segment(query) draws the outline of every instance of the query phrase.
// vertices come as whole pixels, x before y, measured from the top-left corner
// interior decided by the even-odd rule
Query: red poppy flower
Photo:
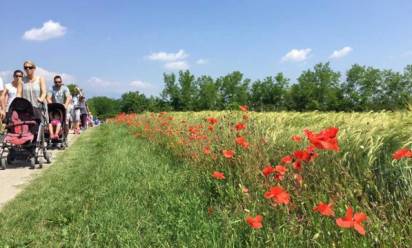
[[[228,158],[233,158],[233,157],[235,153],[233,150],[223,150],[223,155],[224,157],[230,159]]]
[[[263,219],[263,216],[259,215],[258,215],[255,217],[248,216],[246,219],[247,224],[248,223],[251,228],[255,229],[259,229],[263,227],[262,223]]]
[[[240,136],[236,138],[235,141],[238,145],[241,145],[244,149],[245,147],[245,149],[249,147],[249,144],[244,137]]]
[[[302,137],[298,135],[294,135],[293,137],[292,135],[292,140],[298,143],[301,142],[302,138]]]
[[[280,186],[274,186],[269,189],[269,191],[265,192],[264,196],[266,199],[270,199],[272,198],[276,203],[281,204],[285,204],[285,205],[289,204],[290,198],[290,197],[287,191],[286,191]]]
[[[264,175],[266,177],[271,174],[275,172],[275,168],[270,165],[268,165],[264,167],[262,171],[262,172]]]
[[[239,107],[241,111],[245,112],[248,111],[248,106],[244,105],[243,105]]]
[[[276,167],[275,165],[275,179],[280,181],[283,180],[284,176],[286,173],[287,172],[287,168],[281,165],[277,165]]]
[[[302,161],[298,160],[299,161],[295,161],[293,164],[293,168],[296,170],[301,170],[302,168]]]
[[[206,146],[208,147],[205,147],[203,151],[204,151],[204,154],[208,155],[209,153],[210,155],[211,151],[210,147]]]
[[[212,177],[213,177],[218,180],[224,180],[225,178],[224,173],[216,171],[214,173],[213,171]]]
[[[241,124],[240,122],[236,124],[235,127],[237,131],[238,131],[242,130],[246,128],[246,125],[242,123]]]
[[[332,203],[326,204],[322,202],[320,202],[317,206],[313,208],[313,211],[318,212],[322,215],[325,216],[334,216],[333,206]]]
[[[309,130],[304,130],[304,132],[306,136],[312,145],[319,149],[328,150],[332,150],[339,151],[339,148],[337,140],[336,135],[339,130],[338,128],[330,128],[323,130],[316,134],[312,132]]]
[[[366,234],[364,227],[362,226],[362,222],[368,219],[366,214],[362,212],[353,214],[353,208],[349,207],[346,212],[346,216],[341,218],[336,219],[336,223],[339,227],[344,228],[353,228],[359,233],[362,235]]]
[[[211,124],[213,125],[219,122],[218,121],[216,118],[210,117],[206,119],[208,120],[207,121]]]
[[[282,163],[287,164],[292,162],[293,160],[292,156],[288,156],[290,155],[283,157],[281,160]]]
[[[412,150],[407,148],[403,148],[398,150],[393,153],[393,159],[395,160],[399,160],[403,158],[412,158]]]
[[[214,131],[214,126],[213,125],[209,125],[208,128],[209,131]]]
[[[295,151],[293,155],[295,155],[293,156],[299,160],[305,161],[309,161],[310,157],[311,157],[309,153],[307,151],[303,150],[299,150]]]

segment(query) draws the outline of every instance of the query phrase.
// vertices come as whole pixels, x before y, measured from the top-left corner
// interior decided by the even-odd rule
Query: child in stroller
[[[49,113],[50,115],[51,122],[49,124],[49,130],[50,138],[53,140],[58,140],[59,138],[59,132],[60,134],[62,123],[61,125],[62,114],[60,113],[61,112],[57,110]]]

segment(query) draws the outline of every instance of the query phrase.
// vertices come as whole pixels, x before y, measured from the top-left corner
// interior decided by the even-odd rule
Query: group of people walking
[[[0,115],[1,119],[5,118],[10,105],[14,98],[19,97],[25,98],[32,104],[35,114],[41,118],[47,118],[43,121],[49,122],[49,128],[52,138],[58,134],[61,124],[57,122],[53,116],[45,117],[41,114],[45,112],[45,107],[49,103],[56,103],[63,104],[67,112],[66,120],[74,134],[80,134],[81,128],[84,129],[93,124],[91,114],[86,103],[85,97],[80,89],[77,86],[72,94],[67,86],[63,85],[63,78],[59,75],[54,76],[54,85],[47,90],[46,81],[44,77],[36,75],[36,65],[31,61],[25,61],[23,65],[24,71],[20,70],[15,70],[13,74],[13,80],[9,83],[4,84],[4,83],[0,77]]]

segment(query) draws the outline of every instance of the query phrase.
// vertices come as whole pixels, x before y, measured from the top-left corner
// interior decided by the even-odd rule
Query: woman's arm
[[[46,83],[44,77],[40,77],[40,96],[38,100],[41,102],[44,102],[45,99],[47,94]]]
[[[7,101],[6,98],[7,94],[7,90],[6,88],[2,91],[1,98],[1,108],[3,111],[7,111],[4,109],[6,109],[6,105]]]
[[[17,88],[16,97],[22,97],[23,88],[23,84],[22,80],[19,79],[17,84]]]

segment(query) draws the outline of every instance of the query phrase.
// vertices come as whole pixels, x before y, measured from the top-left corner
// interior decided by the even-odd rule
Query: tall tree
[[[243,79],[243,74],[238,71],[235,71],[223,77],[217,78],[217,83],[220,87],[219,91],[222,97],[222,104],[223,104],[222,108],[234,108],[240,105],[247,104],[249,96],[248,89],[250,81],[249,79]]]
[[[189,70],[185,70],[187,71],[180,71],[179,74],[179,83],[180,95],[179,93],[180,99],[180,106],[179,110],[183,110],[186,111],[190,110],[194,110],[195,103],[195,99],[197,94],[197,88],[195,83],[195,79],[194,75],[191,74]]]
[[[313,70],[309,70],[302,72],[298,79],[298,84],[292,86],[290,94],[292,102],[292,107],[296,110],[319,110],[324,111],[333,110],[337,110],[341,99],[339,85],[340,73],[332,70],[329,63],[320,63],[315,65]]]
[[[198,88],[198,94],[196,98],[196,109],[199,110],[216,110],[218,109],[221,102],[221,97],[219,93],[219,85],[214,81],[212,77],[208,76],[201,76],[196,80],[196,84]]]

